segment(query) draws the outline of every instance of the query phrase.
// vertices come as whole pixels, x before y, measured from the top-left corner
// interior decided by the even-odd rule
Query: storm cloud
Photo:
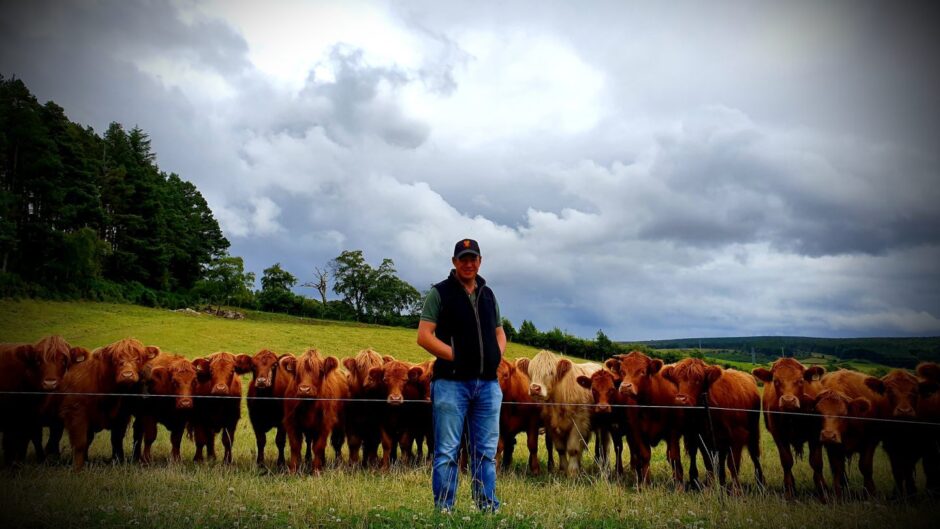
[[[505,316],[590,337],[600,328],[616,340],[766,334],[833,336],[940,334],[940,212],[938,60],[932,53],[938,17],[926,4],[895,7],[881,3],[769,4],[746,2],[706,3],[598,2],[589,9],[567,4],[526,3],[469,5],[301,2],[265,4],[186,2],[4,3],[0,26],[0,74],[21,77],[40,99],[60,103],[72,119],[102,130],[113,120],[148,131],[162,168],[194,181],[209,201],[236,253],[255,273],[277,261],[304,279],[344,249],[362,249],[370,262],[393,258],[401,276],[422,290],[446,275],[453,241],[470,235],[480,241],[484,255],[483,274],[496,290]]]

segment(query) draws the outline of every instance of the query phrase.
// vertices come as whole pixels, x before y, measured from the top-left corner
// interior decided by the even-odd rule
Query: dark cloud
[[[269,78],[250,61],[252,46],[220,13],[183,15],[176,4],[156,2],[52,3],[5,3],[0,21],[0,73],[20,76],[41,100],[54,99],[75,119],[101,130],[114,120],[149,131],[161,166],[194,181],[210,201],[237,253],[256,274],[277,261],[302,279],[345,249],[362,249],[371,263],[392,257],[402,277],[422,289],[446,275],[452,241],[471,235],[485,246],[484,274],[496,290],[505,316],[592,338],[599,327],[616,340],[754,334],[810,334],[826,336],[935,334],[940,331],[940,231],[937,143],[938,58],[931,54],[936,16],[920,5],[898,10],[873,3],[792,4],[598,3],[588,9],[572,4],[398,5],[392,20],[420,44],[416,60],[383,62],[357,43],[332,43],[308,68],[306,83],[292,88]],[[474,89],[487,97],[460,99]],[[415,111],[423,105],[450,115]]]

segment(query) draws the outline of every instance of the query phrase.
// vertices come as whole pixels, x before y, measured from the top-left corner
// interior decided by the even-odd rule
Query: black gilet
[[[454,361],[436,359],[433,370],[433,379],[466,380],[477,378],[494,381],[501,356],[494,329],[501,324],[497,320],[495,296],[482,277],[477,276],[476,307],[471,303],[470,297],[456,276],[456,272],[452,270],[449,278],[433,286],[440,293],[441,305],[435,330],[435,337],[452,346],[454,353]]]

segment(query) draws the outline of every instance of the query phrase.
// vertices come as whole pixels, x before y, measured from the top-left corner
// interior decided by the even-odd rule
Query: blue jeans
[[[473,499],[480,510],[493,511],[500,506],[495,494],[496,471],[495,457],[499,436],[499,416],[502,399],[502,394],[497,380],[487,381],[478,379],[461,381],[439,379],[432,382],[433,419],[435,447],[433,464],[432,485],[435,508],[453,509],[458,481],[458,454],[465,424],[467,428],[468,455],[470,459],[471,485]]]

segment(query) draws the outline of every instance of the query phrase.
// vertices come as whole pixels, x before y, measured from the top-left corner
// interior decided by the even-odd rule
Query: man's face
[[[473,254],[467,254],[459,258],[452,258],[452,261],[459,279],[463,281],[469,281],[475,279],[481,263],[481,257]]]

